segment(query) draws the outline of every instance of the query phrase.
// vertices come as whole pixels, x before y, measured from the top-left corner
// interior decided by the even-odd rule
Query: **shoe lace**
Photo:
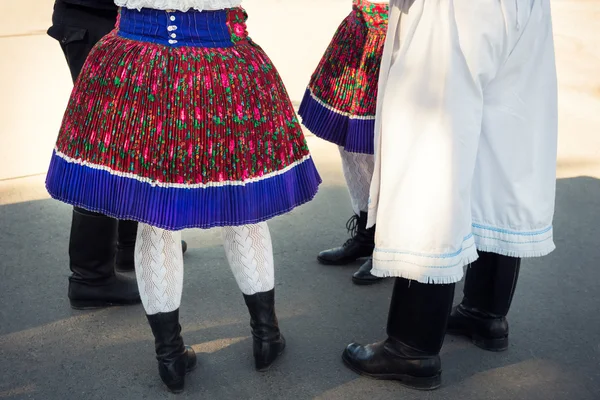
[[[358,231],[358,224],[359,216],[355,214],[348,220],[346,224],[346,228],[351,237],[344,243],[343,247],[345,247],[353,241],[357,235]]]

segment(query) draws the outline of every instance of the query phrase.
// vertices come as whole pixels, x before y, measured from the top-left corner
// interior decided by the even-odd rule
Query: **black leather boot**
[[[134,221],[120,220],[118,222],[117,246],[116,263],[116,270],[120,272],[131,272],[135,270],[134,257],[135,246],[137,234],[137,229],[138,223]]]
[[[369,258],[353,275],[352,280],[354,284],[359,285],[370,285],[374,284],[383,280],[383,278],[378,277],[371,274],[371,272],[373,265],[372,258]]]
[[[432,390],[441,386],[441,363],[439,354],[444,339],[448,317],[451,310],[455,284],[444,285],[424,284],[396,277],[389,313],[387,328],[388,338],[381,342],[364,346],[354,343],[349,345],[343,353],[343,360],[349,368],[362,375],[384,380],[397,380],[406,387],[422,390]]]
[[[185,383],[185,375],[196,367],[197,363],[196,355],[193,349],[189,346],[185,346],[181,334],[181,327],[179,323],[179,310],[167,313],[160,313],[153,315],[146,315],[155,338],[155,345],[159,374],[163,382],[172,393],[179,393],[183,392]]]
[[[243,295],[251,317],[251,324],[253,339],[253,351],[256,370],[262,372],[268,370],[273,363],[284,351],[286,344],[285,339],[280,332],[274,306],[274,289],[267,292],[263,292],[252,295]]]
[[[506,318],[514,295],[520,269],[521,259],[492,253],[480,252],[479,259],[470,266],[467,271],[464,288],[464,296],[462,302],[454,308],[449,319],[448,328],[448,333],[468,336],[476,346],[491,351],[505,351],[508,347],[509,326]]]
[[[118,220],[118,233],[116,263],[116,270],[119,272],[132,272],[135,270],[134,257],[138,223],[134,221],[122,220]],[[184,255],[187,250],[187,243],[182,240],[182,251]]]
[[[72,273],[69,279],[69,289],[68,294],[72,308],[77,309],[90,309],[135,304],[140,302],[137,282],[133,279],[115,275],[115,262],[117,221],[104,215],[90,212],[79,208],[74,208],[69,246],[70,266]]]
[[[357,259],[371,256],[373,252],[375,244],[374,240],[375,236],[375,226],[368,229],[366,228],[367,220],[367,212],[361,212],[360,215],[353,215],[347,222],[346,226],[351,236],[341,247],[331,249],[323,251],[319,254],[317,258],[320,263],[328,265],[344,265],[356,261]]]

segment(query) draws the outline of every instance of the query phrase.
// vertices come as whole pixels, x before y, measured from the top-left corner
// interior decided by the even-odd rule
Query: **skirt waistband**
[[[140,10],[121,8],[117,28],[117,34],[121,37],[137,41],[154,43],[171,47],[189,47],[218,48],[231,47],[242,42],[247,42],[248,38],[246,27],[247,13],[240,7],[228,9],[211,11],[201,11],[191,10],[187,12],[158,10],[144,8]]]

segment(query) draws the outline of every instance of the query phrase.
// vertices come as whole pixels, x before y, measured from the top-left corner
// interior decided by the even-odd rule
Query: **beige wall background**
[[[44,173],[71,88],[70,76],[58,43],[44,34],[50,23],[53,0],[1,0],[0,5],[0,180]],[[560,130],[559,177],[582,175],[600,176],[600,22],[600,0],[552,0],[554,17],[556,46],[560,88]],[[249,29],[251,35],[268,53],[281,73],[293,101],[298,102],[301,98],[311,73],[341,19],[349,12],[350,0],[245,0],[244,5],[250,14]]]
[[[70,77],[58,44],[44,34],[49,24],[53,4],[51,0],[19,0],[18,2],[6,1],[0,2],[0,140],[0,179],[10,178],[40,173],[46,168],[51,150],[71,86]]]

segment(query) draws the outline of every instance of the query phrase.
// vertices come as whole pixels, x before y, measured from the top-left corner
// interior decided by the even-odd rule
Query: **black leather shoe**
[[[251,324],[253,339],[253,351],[255,362],[255,367],[257,371],[262,372],[267,371],[278,357],[283,353],[286,343],[285,339],[280,332],[274,306],[274,290],[258,293],[251,295],[243,295],[251,317]]]
[[[375,226],[366,230],[367,218],[367,213],[362,211],[360,215],[353,215],[349,220],[346,225],[351,237],[340,247],[335,248],[323,251],[319,254],[317,258],[320,263],[327,265],[343,265],[348,264],[361,258],[370,257],[374,249]]]
[[[344,352],[342,357],[346,365],[357,373],[377,379],[396,380],[408,387],[420,390],[433,390],[441,385],[441,364],[439,353],[443,343],[454,293],[455,284],[445,285],[425,284],[396,277],[389,310],[387,328],[388,338],[384,341],[364,346],[354,343],[350,344]]]
[[[342,356],[344,362],[347,366],[358,374],[377,379],[388,380],[396,380],[408,387],[420,390],[433,390],[441,387],[441,363],[439,355],[427,355],[407,354],[406,350],[410,353],[409,349],[405,348],[399,343],[395,344],[389,340],[365,346],[354,343],[350,344],[345,350]]]
[[[136,280],[124,277],[114,275],[104,280],[88,283],[72,280],[70,279],[68,295],[71,307],[78,310],[85,310],[102,308],[112,306],[121,306],[139,304],[141,301]]]
[[[468,337],[477,346],[485,350],[497,352],[508,350],[508,339],[509,329],[507,319],[503,316],[491,316],[460,304],[453,309],[448,322],[448,334],[461,335]]]
[[[357,285],[371,285],[379,282],[383,280],[383,278],[378,277],[371,274],[373,264],[371,257],[359,268],[359,270],[354,273],[352,279],[353,283]]]

